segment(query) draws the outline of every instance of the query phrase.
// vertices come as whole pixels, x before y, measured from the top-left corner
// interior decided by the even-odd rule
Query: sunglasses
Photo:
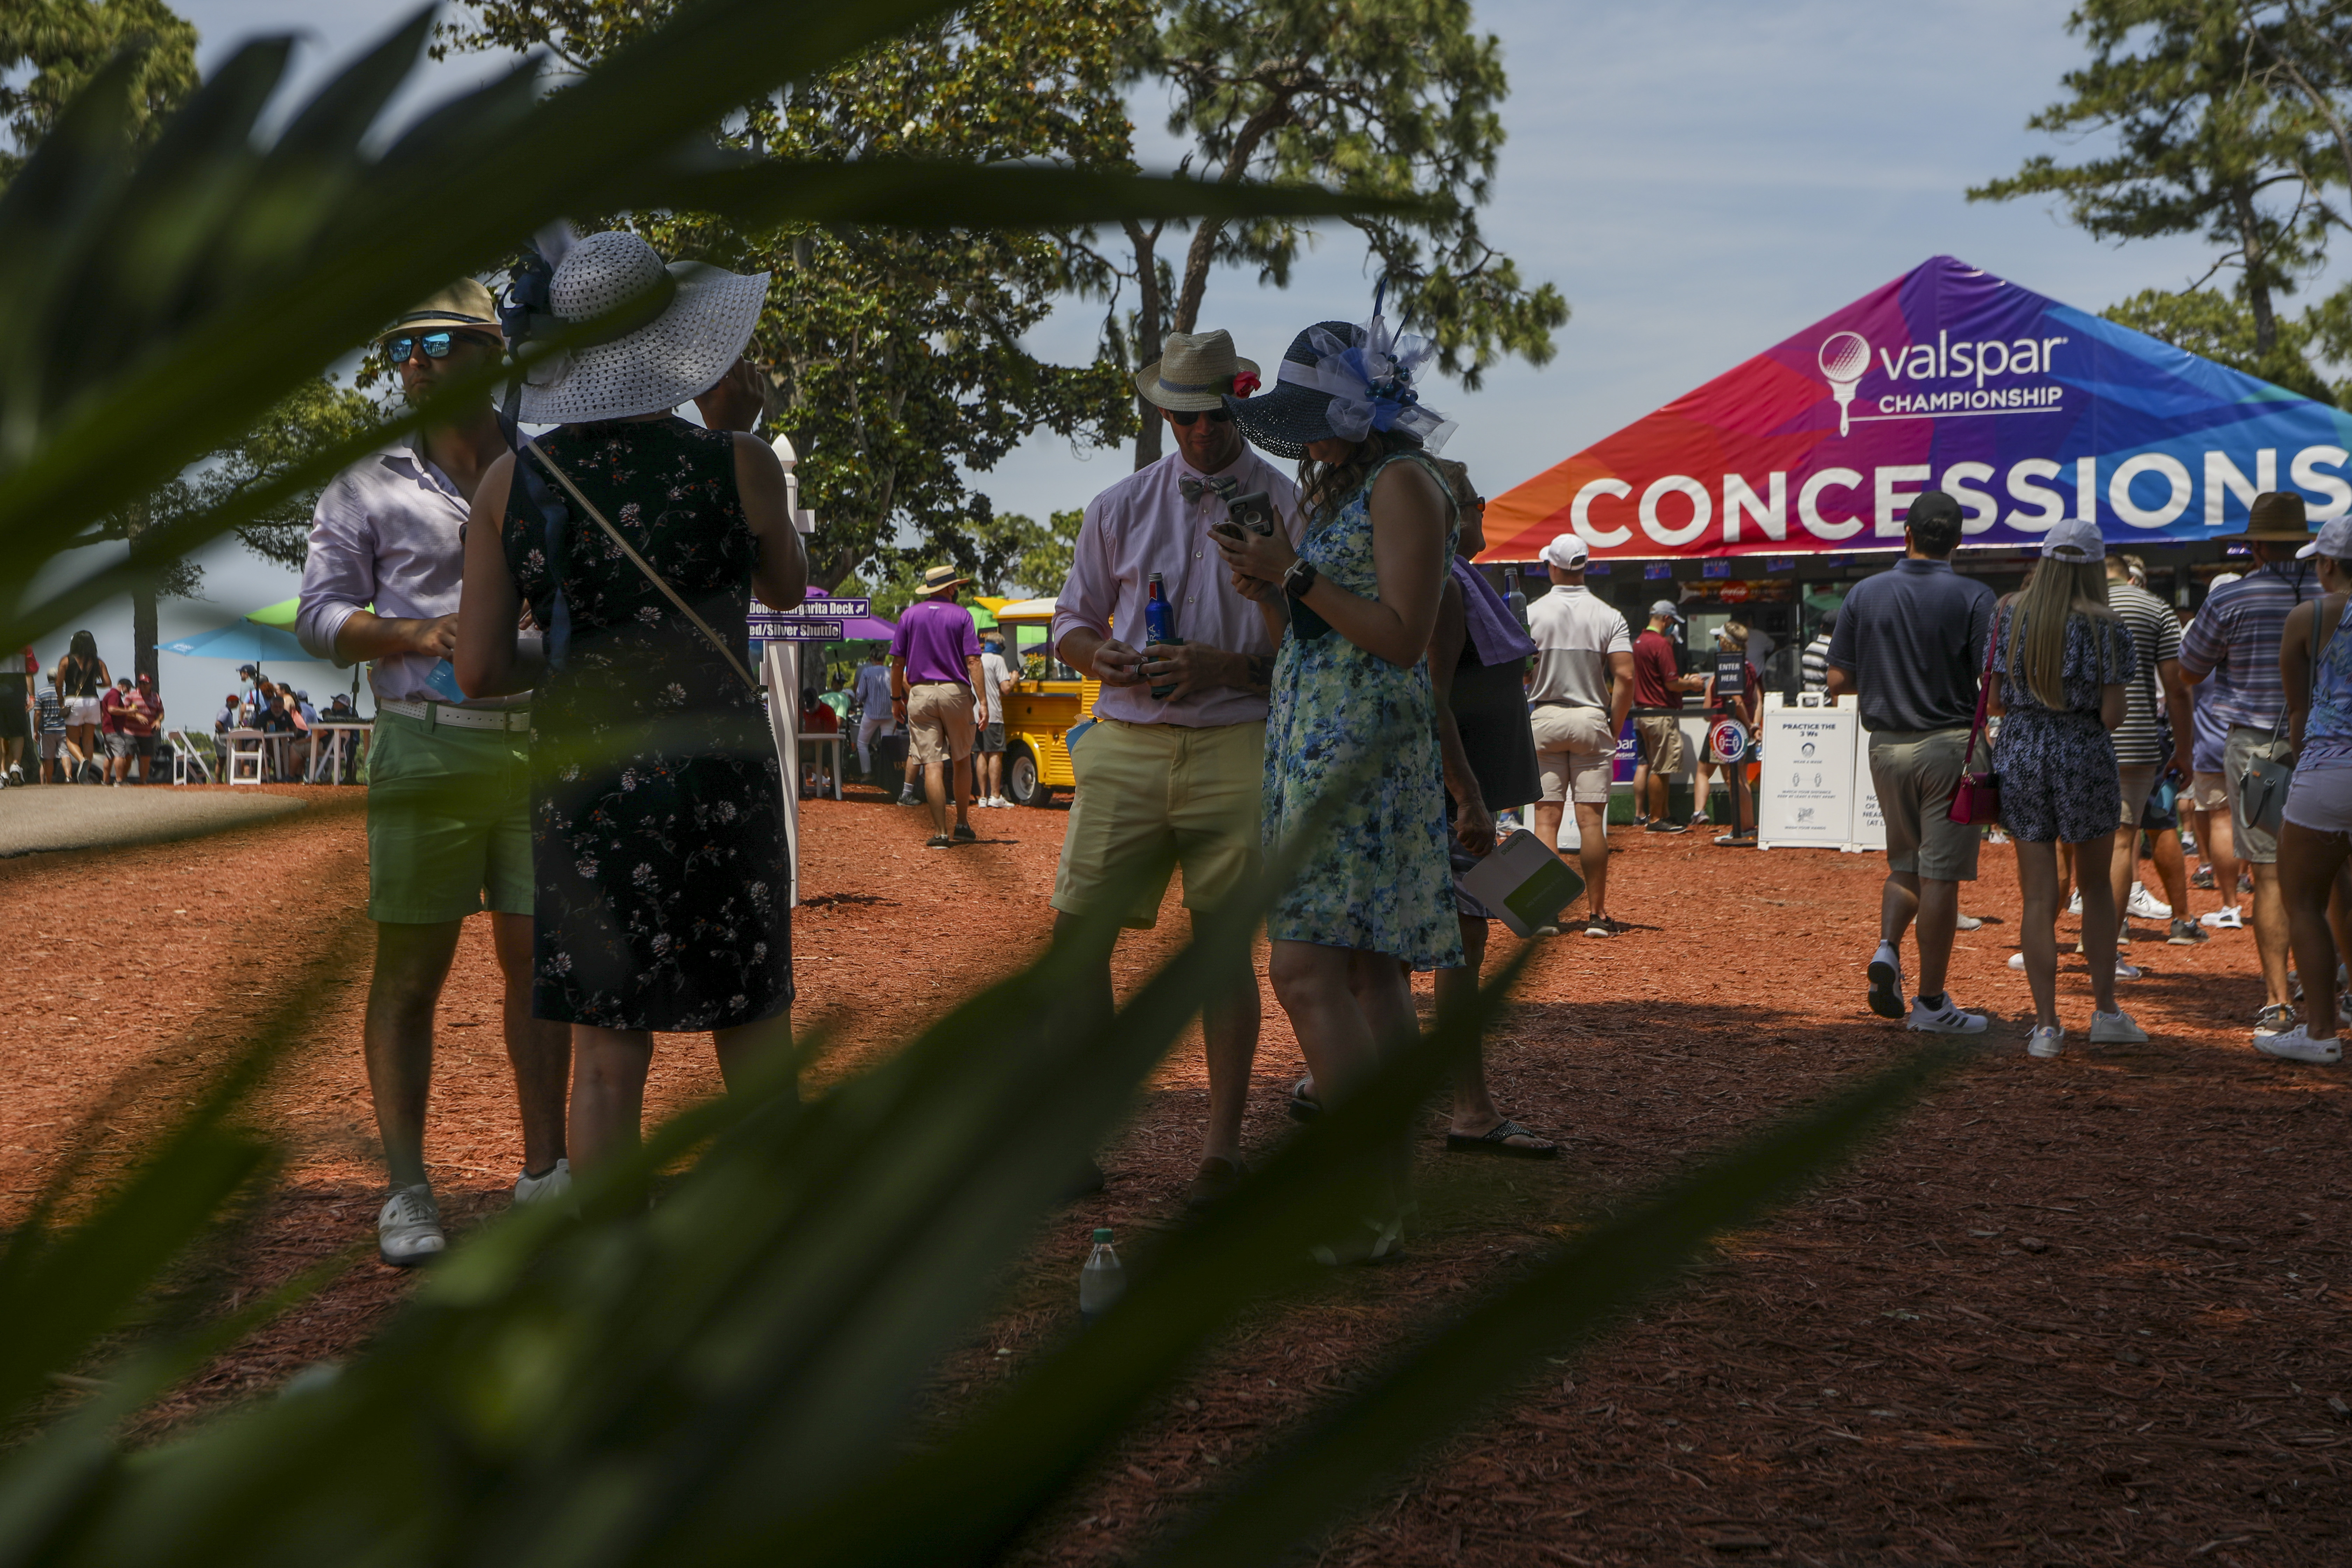
[[[1226,424],[1232,422],[1233,416],[1230,410],[1222,407],[1214,410],[1194,411],[1165,410],[1171,420],[1179,426],[1190,426],[1199,418],[1204,416],[1213,423]]]
[[[462,333],[443,330],[421,335],[400,335],[384,340],[384,347],[390,362],[395,365],[405,363],[420,344],[425,358],[439,361],[447,356],[457,340],[482,341],[477,334]]]

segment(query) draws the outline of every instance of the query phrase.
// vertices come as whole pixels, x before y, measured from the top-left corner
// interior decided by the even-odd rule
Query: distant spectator
[[[1671,820],[1670,790],[1672,777],[1684,767],[1685,750],[1680,721],[1684,695],[1704,689],[1706,677],[1682,672],[1682,649],[1675,632],[1685,624],[1682,613],[1672,599],[1659,599],[1650,606],[1648,626],[1633,642],[1633,716],[1639,754],[1633,782],[1635,822],[1652,833],[1675,834],[1687,831],[1686,825]]]
[[[295,691],[293,704],[306,724],[317,724],[320,721],[320,714],[312,705],[306,691]]]
[[[1886,572],[1861,581],[1844,598],[1832,636],[1827,696],[1856,691],[1874,790],[1885,819],[1888,870],[1883,890],[1880,942],[1868,964],[1869,1005],[1881,1017],[1906,1017],[1900,944],[1916,919],[1920,989],[1909,1003],[1907,1029],[1970,1036],[1989,1027],[1984,1016],[1959,1010],[1946,991],[1946,973],[1958,915],[1958,883],[1976,878],[1980,829],[1948,820],[1948,810],[1967,753],[1995,599],[1988,586],[1953,573],[1948,560],[1961,535],[1962,511],[1956,499],[1942,491],[1927,491],[1912,501],[1906,519],[1906,556]]]
[[[1829,654],[1838,614],[1833,609],[1821,624],[1815,636],[1804,649],[1801,661],[1801,683],[1803,691],[1813,693],[1825,692],[1828,683]]]
[[[2284,1033],[2296,1023],[2288,984],[2289,921],[2276,877],[2277,841],[2273,834],[2249,822],[2241,786],[2248,766],[2258,754],[2266,754],[2285,705],[2278,655],[2289,611],[2318,592],[2306,564],[2295,557],[2300,547],[2313,542],[2303,496],[2273,490],[2254,499],[2243,535],[2261,565],[2239,582],[2210,595],[2182,638],[2179,670],[2190,686],[2211,682],[2211,715],[2229,726],[2221,770],[2231,809],[2233,855],[2251,868],[2254,887],[2254,932],[2266,1000],[2255,1017],[2256,1029]]]
[[[986,807],[1004,807],[1010,804],[1003,796],[1006,730],[1003,702],[1013,682],[1003,655],[1002,636],[992,634],[983,640],[981,662],[981,690],[986,703],[986,715],[976,742],[976,776],[973,784],[979,795],[978,805]]]
[[[1607,913],[1608,857],[1606,821],[1617,742],[1634,700],[1634,665],[1631,637],[1622,615],[1590,592],[1585,581],[1590,551],[1581,538],[1572,532],[1558,535],[1542,551],[1553,588],[1528,605],[1528,630],[1538,650],[1528,691],[1542,790],[1535,807],[1536,831],[1548,848],[1557,847],[1563,811],[1571,800],[1580,833],[1579,860],[1587,889],[1586,936],[1610,938],[1625,928]]]
[[[985,709],[977,692],[983,683],[976,628],[970,613],[956,603],[956,593],[966,582],[949,565],[929,568],[918,593],[919,599],[904,612],[891,647],[894,696],[909,729],[913,757],[922,763],[934,832],[925,847],[939,848],[977,840],[967,816],[972,795],[971,759],[976,726]],[[953,788],[955,826],[951,835],[948,826],[948,795]]]
[[[0,784],[20,786],[27,783],[22,766],[31,736],[34,704],[32,684],[39,664],[29,646],[24,650],[21,668],[0,668]]]
[[[121,716],[122,729],[131,739],[141,784],[156,783],[155,758],[163,731],[164,708],[152,675],[139,674],[131,702],[125,705]]]
[[[86,629],[74,633],[68,652],[58,666],[58,687],[66,705],[67,747],[72,757],[77,776],[88,783],[104,783],[108,769],[100,761],[100,700],[113,683],[104,661],[99,658],[93,635]]]
[[[2294,766],[2280,837],[2278,874],[2298,971],[2305,977],[2305,1018],[2288,1030],[2255,1034],[2256,1049],[2289,1060],[2329,1065],[2341,1060],[2336,987],[2330,979],[2340,958],[2328,917],[2330,900],[2352,848],[2352,519],[2330,520],[2299,555],[2313,562],[2323,596],[2291,612],[2284,628],[2280,668],[2289,709]]]
[[[1751,650],[1755,645],[1748,626],[1734,619],[1717,629],[1717,658],[1713,673],[1707,679],[1707,721],[1711,737],[1714,725],[1723,719],[1733,719],[1742,725],[1752,742],[1757,732],[1762,677]],[[1697,761],[1694,826],[1707,822],[1706,810],[1711,805],[1711,771],[1719,766],[1725,773],[1733,818],[1727,831],[1715,837],[1716,845],[1726,847],[1751,845],[1757,837],[1757,822],[1747,771],[1746,755],[1719,763],[1715,760],[1711,741],[1701,748]]]
[[[2229,726],[2216,716],[2211,704],[2215,687],[2204,682],[2189,687],[2193,742],[2190,780],[2184,792],[2202,866],[2189,885],[2217,891],[2221,908],[2198,918],[2206,929],[2242,929],[2243,915],[2239,906],[2240,874],[2230,823],[2226,785],[2221,775]],[[2208,593],[2242,580],[2238,573],[2221,573],[2210,579]]]
[[[133,679],[128,676],[120,679],[100,699],[100,741],[103,752],[105,781],[110,787],[118,786],[131,776],[136,756],[135,734],[125,718],[135,718],[136,698]]]
[[[866,663],[860,667],[855,678],[854,691],[859,715],[856,742],[860,771],[870,777],[875,773],[871,747],[874,738],[894,733],[894,716],[890,680],[884,645],[877,644],[868,652]]]
[[[53,671],[47,683],[39,685],[35,700],[39,752],[38,777],[43,784],[70,782],[70,758],[66,750],[65,704],[57,686],[58,678]]]
[[[215,735],[224,735],[229,731],[248,726],[249,716],[245,710],[243,700],[238,693],[233,691],[226,696],[223,708],[216,715],[215,722]]]
[[[2179,672],[2179,623],[2170,607],[2131,580],[2129,559],[2111,554],[2105,560],[2108,604],[2130,633],[2135,646],[2136,673],[2127,689],[2125,720],[2112,736],[2120,774],[2121,836],[2111,870],[2120,943],[2127,943],[2141,818],[2177,757],[2185,780],[2190,770],[2193,732],[2187,689]],[[2185,883],[2168,910],[2170,945],[2193,945],[2208,941],[2204,929],[2187,915]]]

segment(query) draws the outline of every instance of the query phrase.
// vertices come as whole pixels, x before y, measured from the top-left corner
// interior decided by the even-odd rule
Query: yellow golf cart
[[[1019,675],[1015,690],[1004,700],[1006,742],[1004,773],[1006,796],[1019,805],[1050,805],[1054,791],[1076,787],[1066,741],[1069,731],[1089,717],[1100,684],[1056,659],[1048,638],[1055,601],[1049,598],[1006,603],[993,607],[998,627],[1005,638],[1008,662]]]

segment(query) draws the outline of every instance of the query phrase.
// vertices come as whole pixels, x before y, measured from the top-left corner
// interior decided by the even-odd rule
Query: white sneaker
[[[2029,1056],[2042,1059],[2057,1058],[2063,1053],[2063,1030],[2058,1027],[2037,1027],[2030,1033],[2026,1047]]]
[[[2007,962],[2009,969],[2022,973],[2026,967],[2025,955],[2021,951],[2011,953]]]
[[[2150,1037],[2126,1012],[2119,1009],[2111,1013],[2094,1011],[2089,1035],[2091,1044],[2146,1043]]]
[[[2336,1037],[2315,1038],[2307,1034],[2307,1025],[2298,1024],[2294,1027],[2282,1033],[2267,1034],[2256,1032],[2253,1042],[2256,1050],[2276,1058],[2312,1064],[2331,1065],[2341,1061],[2340,1043]]]
[[[1965,931],[1976,931],[1981,928],[1983,921],[1980,918],[1964,914],[1956,916],[1956,930]]]
[[[2169,921],[2172,913],[2171,906],[2157,899],[2147,891],[2143,884],[2134,882],[2126,905],[2128,916],[2149,921]]]
[[[1964,1036],[1983,1034],[1989,1026],[1989,1021],[1983,1015],[1965,1012],[1953,1004],[1948,993],[1941,1007],[1930,1009],[1916,996],[1911,1002],[1906,1026],[1908,1031]]]
[[[985,803],[992,808],[1006,809],[1011,808],[1011,802],[1003,796],[992,796]]]
[[[569,1195],[572,1186],[572,1176],[568,1158],[560,1158],[550,1171],[535,1178],[525,1172],[520,1175],[513,1190],[512,1205],[519,1207],[532,1204],[560,1200]]]
[[[395,1268],[412,1268],[429,1261],[447,1249],[429,1184],[394,1189],[379,1213],[379,1254],[383,1262]]]
[[[1897,952],[1891,944],[1882,941],[1867,966],[1868,987],[1867,999],[1870,1009],[1878,1016],[1890,1018],[1904,1017],[1903,977]]]
[[[2214,911],[2210,911],[2199,918],[2200,924],[2206,928],[2219,930],[2244,930],[2240,906],[2231,905]]]
[[[2118,957],[2116,963],[2115,978],[2118,980],[2132,981],[2144,978],[2144,971]]]
[[[2083,906],[2081,895],[2078,889],[2073,896],[2065,911],[2068,915],[2080,916],[2083,911]]]

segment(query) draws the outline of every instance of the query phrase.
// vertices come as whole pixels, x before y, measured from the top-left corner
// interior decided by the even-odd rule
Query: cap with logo
[[[1685,618],[1674,600],[1661,599],[1653,603],[1648,613],[1652,619],[1665,617],[1680,622]]]
[[[2352,558],[2352,517],[2338,517],[2324,523],[2312,542],[2295,552],[2298,559],[2324,556],[2340,560]]]
[[[2080,519],[2064,519],[2053,525],[2045,537],[2042,551],[2043,557],[2076,564],[2103,561],[2106,553],[2104,541],[2095,524]]]
[[[1565,571],[1580,570],[1586,566],[1590,553],[1589,547],[1580,536],[1572,532],[1564,532],[1557,536],[1542,549],[1542,557],[1548,565]]]

